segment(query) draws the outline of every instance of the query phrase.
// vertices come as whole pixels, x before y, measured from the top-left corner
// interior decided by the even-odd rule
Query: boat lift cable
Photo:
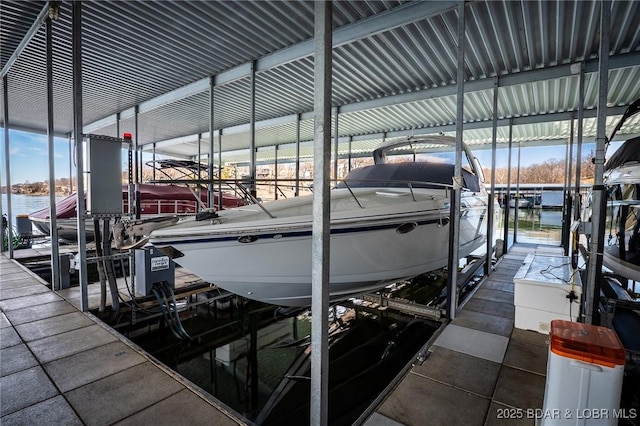
[[[159,286],[157,289],[153,290],[154,294],[158,300],[162,309],[163,316],[168,326],[175,337],[181,340],[190,340],[190,337],[185,333],[183,334],[177,324],[179,323],[179,318],[177,315],[177,310],[175,310],[175,315],[172,311],[171,307],[163,288]]]
[[[180,334],[187,340],[192,340],[191,338],[184,328],[181,322],[177,309],[177,304],[174,293],[168,283],[163,281],[161,284],[165,290],[165,294],[171,295],[173,310],[174,310],[175,320],[177,326]]]
[[[186,332],[182,326],[179,316],[175,299],[172,290],[170,293],[172,298],[172,302],[169,302],[167,288],[162,284],[162,293],[165,304],[168,308],[167,313],[170,318],[173,325],[181,339],[190,340],[190,336]]]
[[[191,338],[182,326],[177,309],[177,305],[173,291],[167,284],[166,282],[155,283],[151,289],[161,308],[165,322],[174,336],[180,340],[191,341]],[[171,303],[169,300],[169,295],[171,298]]]
[[[154,286],[151,290],[154,295],[158,301],[160,307],[162,312],[163,318],[165,322],[174,336],[181,340],[180,336],[177,332],[172,323],[169,319],[167,313],[168,307],[166,310],[164,304],[164,300],[161,296],[157,288]]]

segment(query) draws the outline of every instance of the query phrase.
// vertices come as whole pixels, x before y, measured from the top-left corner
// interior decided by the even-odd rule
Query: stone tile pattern
[[[172,425],[180,424],[203,425],[233,425],[244,424],[241,418],[215,405],[130,346],[91,317],[80,312],[71,304],[47,288],[41,280],[17,263],[0,254],[0,419],[1,425],[88,425],[137,424]]]
[[[529,331],[514,329],[513,278],[527,254],[539,250],[561,255],[560,248],[517,243],[497,265],[495,270],[468,301],[464,304],[454,320],[446,326],[430,348],[430,355],[422,365],[414,365],[406,375],[366,422],[366,426],[387,425],[500,425],[535,425],[535,409],[541,409],[543,404],[548,346],[548,336]]]

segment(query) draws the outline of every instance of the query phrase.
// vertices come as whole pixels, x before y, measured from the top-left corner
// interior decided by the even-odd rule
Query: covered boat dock
[[[3,361],[9,352],[17,364],[3,362],[2,422],[25,422],[56,406],[61,421],[104,424],[151,419],[168,422],[173,400],[191,408],[194,423],[207,423],[213,417],[230,424],[248,422],[196,390],[189,383],[147,357],[88,314],[89,302],[85,221],[102,221],[107,235],[110,218],[139,216],[130,197],[127,211],[96,208],[94,204],[115,187],[120,208],[123,171],[132,195],[143,182],[144,157],[165,156],[204,164],[211,179],[197,179],[207,187],[211,209],[215,187],[221,188],[223,169],[235,171],[256,199],[259,185],[287,183],[296,197],[312,182],[314,202],[313,253],[311,424],[327,424],[328,363],[329,187],[379,146],[408,137],[439,134],[456,137],[456,154],[450,201],[446,321],[423,364],[410,367],[389,398],[380,400],[374,415],[359,420],[373,424],[420,424],[427,415],[434,423],[447,424],[457,415],[443,395],[462,396],[475,411],[465,421],[491,424],[505,408],[539,408],[539,386],[544,380],[541,334],[514,330],[509,311],[512,275],[523,251],[547,249],[519,245],[517,225],[509,228],[511,209],[502,211],[504,227],[494,233],[493,206],[487,214],[484,283],[462,307],[457,298],[462,140],[474,150],[491,150],[485,183],[491,194],[496,195],[497,150],[505,149],[509,160],[505,199],[519,195],[521,154],[528,147],[561,145],[565,150],[562,233],[559,250],[564,257],[576,251],[580,241],[586,258],[581,323],[598,323],[605,219],[603,174],[608,130],[640,95],[640,38],[637,28],[639,1],[370,1],[302,2],[152,1],[49,2],[8,0],[1,3],[0,59],[3,186],[8,194],[0,209],[8,214],[7,247],[1,244],[0,295]],[[14,262],[12,186],[13,148],[21,142],[19,132],[46,134],[52,241],[50,261],[53,292]],[[79,291],[79,313],[58,295],[61,274],[55,210],[54,142],[61,137],[69,147],[69,177],[76,175]],[[591,229],[580,227],[583,145],[594,140]],[[72,372],[58,378],[50,368],[53,363],[65,368],[84,356],[88,363],[124,352],[131,355],[131,364],[106,364],[99,377]],[[106,414],[110,404],[93,405],[79,396],[77,389],[102,395],[115,388],[123,390],[114,398],[133,402],[125,411]],[[129,387],[133,377],[124,372],[136,371],[155,391],[141,396]],[[640,118],[636,115],[618,131],[619,139],[640,135]],[[518,377],[532,386],[532,399],[516,402]],[[486,377],[465,376],[463,367],[486,366]],[[25,376],[42,385],[12,393],[6,390],[23,384]],[[412,402],[416,391],[434,398],[434,405]],[[274,175],[259,172],[266,164],[274,169]],[[480,338],[493,345],[467,345]],[[111,256],[108,243],[98,260]],[[577,232],[589,233],[589,240],[578,240]],[[450,370],[436,367],[445,357]],[[107,346],[117,351],[93,355]],[[84,208],[85,188],[91,203]],[[494,268],[499,253],[507,253]],[[287,163],[293,170],[283,177]]]

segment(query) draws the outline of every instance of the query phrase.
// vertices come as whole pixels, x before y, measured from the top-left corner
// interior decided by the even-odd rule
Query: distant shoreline
[[[49,194],[48,190],[47,192],[27,192],[29,193],[23,192],[12,192],[11,195],[16,195],[37,196],[45,196],[49,195]],[[60,196],[64,196],[69,195],[69,192],[64,192],[56,191],[53,195]],[[7,192],[3,189],[0,193],[1,194],[7,194]]]

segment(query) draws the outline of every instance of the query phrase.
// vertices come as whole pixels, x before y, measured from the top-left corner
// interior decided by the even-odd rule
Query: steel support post
[[[516,171],[516,199],[514,213],[514,231],[513,236],[514,244],[517,243],[517,239],[519,220],[518,221],[519,211],[520,189],[520,180],[521,158],[521,152],[522,148],[519,140],[518,145],[517,170]]]
[[[3,208],[3,203],[1,193],[0,195],[0,253],[4,253],[4,245],[3,241],[4,237],[4,229],[1,221],[4,213]],[[10,189],[8,186],[7,188],[7,197],[8,199],[10,193]],[[2,176],[1,178],[2,173],[0,173],[0,189],[2,186]],[[3,128],[7,127],[6,123]],[[4,107],[4,102],[3,104],[3,109]]]
[[[495,192],[495,169],[496,161],[497,139],[498,103],[499,77],[495,77],[493,91],[493,113],[492,136],[492,153],[491,166],[490,189],[490,193],[488,201],[487,220],[487,234],[486,257],[484,272],[488,276],[492,271],[492,255],[494,248],[494,206],[496,197]]]
[[[257,199],[257,174],[256,151],[256,142],[255,138],[256,128],[255,118],[256,106],[256,98],[255,94],[256,88],[256,61],[251,61],[250,88],[250,113],[249,122],[250,144],[250,175],[251,185],[250,192],[253,197]]]
[[[576,169],[575,196],[574,215],[575,219],[579,219],[581,205],[578,201],[580,200],[581,182],[582,150],[583,136],[584,114],[585,92],[585,65],[583,61],[580,65],[579,86],[579,95],[577,133],[576,158]]]
[[[275,179],[274,190],[275,200],[279,199],[278,198],[279,187],[278,184],[278,155],[279,145],[274,145],[274,181]]]
[[[504,209],[504,248],[503,252],[508,254],[509,246],[509,227],[510,209],[509,204],[511,193],[511,168],[513,133],[513,127],[512,120],[510,120],[509,125],[508,155],[507,180],[507,185],[506,192],[503,205]]]
[[[134,172],[135,180],[134,178],[135,194],[135,218],[140,220],[141,214],[140,185],[141,169],[139,147],[139,106],[135,105],[134,122]]]
[[[310,425],[317,426],[328,424],[328,385],[329,369],[328,332],[330,257],[330,167],[331,141],[332,37],[332,1],[315,1],[315,12],[314,38],[315,46],[314,79],[314,175],[312,241],[312,308]]]
[[[563,248],[564,255],[568,257],[570,246],[570,228],[572,220],[571,219],[571,190],[572,182],[571,178],[572,174],[572,163],[574,134],[574,121],[572,117],[570,124],[570,135],[567,142],[566,153],[564,186],[562,230],[562,236],[561,241]]]
[[[222,211],[223,205],[222,182],[222,145],[223,129],[220,129],[218,133],[218,175],[219,179],[218,184],[219,195],[218,200],[218,209]]]
[[[46,18],[46,47],[47,115],[48,160],[49,172],[49,195],[50,217],[51,252],[52,286],[53,290],[61,290],[60,279],[59,254],[58,234],[56,219],[56,201],[55,196],[56,192],[55,181],[54,123],[53,86],[53,23],[51,17]]]
[[[80,258],[79,275],[81,299],[80,304],[81,311],[88,312],[88,289],[86,241],[85,214],[84,161],[83,113],[82,94],[82,1],[72,2],[73,13],[72,20],[72,36],[73,96],[74,118],[74,137],[76,149],[77,191],[76,198],[78,250]]]
[[[8,76],[4,75],[2,78],[3,84],[3,96],[4,118],[4,138],[5,170],[7,194],[7,226],[8,224],[7,233],[7,247],[9,258],[13,259],[13,241],[12,214],[11,191],[10,152],[9,119],[8,84]],[[4,236],[0,236],[0,238],[4,238]],[[0,241],[0,246],[3,245]]]
[[[465,20],[465,6],[464,1],[460,0],[457,7],[458,15],[458,29],[457,38],[458,42],[457,53],[457,102],[456,125],[456,149],[452,195],[450,206],[449,239],[449,253],[447,295],[447,315],[450,320],[455,319],[458,302],[458,289],[457,285],[459,256],[459,230],[462,177],[461,164],[463,135],[464,105],[464,42]]]
[[[72,137],[70,132],[68,139],[69,157],[69,194],[73,193],[73,178],[72,180],[73,174],[73,152]]]
[[[334,127],[335,131],[334,138],[334,142],[333,169],[333,178],[337,183],[338,177],[338,166],[339,144],[338,126],[339,124],[339,107],[336,107],[334,113]]]
[[[152,146],[152,161],[154,165],[154,166],[152,169],[152,180],[155,181],[156,179],[156,169],[155,165],[156,159],[156,143],[153,143]]]
[[[198,182],[197,187],[195,192],[196,192],[198,199],[196,203],[196,209],[195,207],[196,212],[199,212],[201,208],[201,181],[202,177],[201,172],[202,172],[201,167],[201,158],[202,154],[201,149],[202,134],[199,134],[198,137],[197,161],[197,176]]]
[[[585,323],[599,325],[598,310],[603,257],[602,253],[604,248],[604,229],[606,210],[606,195],[603,180],[605,153],[607,143],[606,130],[608,87],[609,48],[611,8],[611,1],[604,0],[600,3],[601,13],[600,44],[599,49],[599,83],[597,111],[597,128],[594,185],[592,191],[592,232],[589,247],[589,257],[587,267],[587,281],[585,291],[586,295],[585,302]]]
[[[295,176],[296,180],[295,187],[295,197],[299,196],[300,184],[300,134],[301,118],[301,114],[297,114],[296,119],[296,165]]]
[[[214,168],[214,111],[215,89],[215,77],[211,76],[209,80],[209,117],[208,124],[209,132],[208,149],[209,153],[208,170],[209,179],[210,181],[207,188],[208,192],[208,206],[210,209],[215,207],[213,184]],[[219,174],[219,179],[221,179],[221,175]],[[221,184],[220,180],[219,184]]]

